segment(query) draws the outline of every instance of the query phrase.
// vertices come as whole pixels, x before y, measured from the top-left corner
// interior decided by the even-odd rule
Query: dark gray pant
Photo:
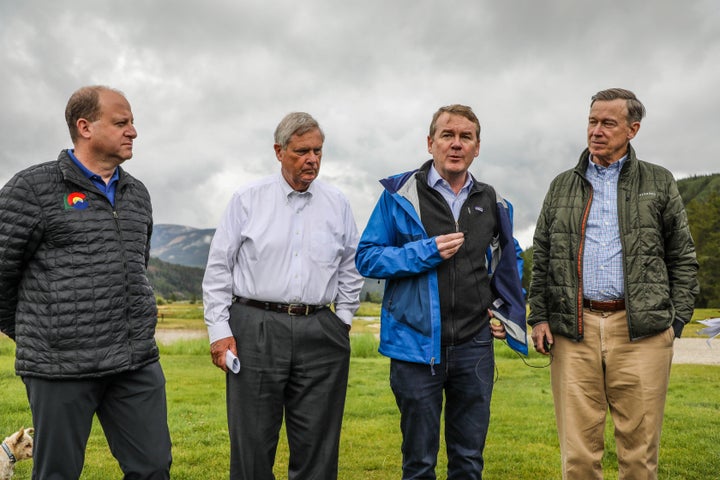
[[[96,379],[80,380],[49,380],[30,377],[23,377],[32,413],[34,429],[33,479],[51,480],[56,479],[78,479],[82,471],[87,443],[91,429],[93,416],[97,414],[113,455],[118,461],[126,479],[168,479],[171,462],[171,445],[168,426],[164,375],[159,363],[155,362],[139,370],[112,375]]]
[[[231,307],[230,324],[236,340],[241,367],[239,374],[227,373],[227,408],[231,447],[230,478],[234,480],[271,480],[275,478],[272,472],[279,435],[284,415],[290,453],[288,475],[289,480],[328,480],[337,478],[339,440],[347,386],[350,352],[348,328],[331,310],[325,309],[309,316],[294,316],[270,312],[236,303]]]

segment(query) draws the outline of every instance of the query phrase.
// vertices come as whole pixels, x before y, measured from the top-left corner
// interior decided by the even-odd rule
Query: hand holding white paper
[[[229,350],[227,349],[225,359],[228,370],[236,374],[240,371],[241,365],[239,359]]]

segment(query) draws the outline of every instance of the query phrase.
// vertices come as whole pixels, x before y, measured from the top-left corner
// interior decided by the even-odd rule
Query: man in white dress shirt
[[[281,165],[281,173],[242,186],[232,197],[213,239],[203,282],[203,298],[213,363],[227,373],[226,386],[228,419],[231,447],[230,478],[248,480],[274,479],[273,468],[279,432],[284,416],[290,453],[288,479],[337,479],[339,441],[347,384],[350,352],[349,331],[353,316],[359,305],[359,296],[363,280],[355,268],[354,257],[359,237],[348,200],[338,189],[317,180],[321,161],[324,135],[316,120],[307,113],[291,113],[282,120],[275,131],[274,153]],[[240,370],[238,374],[229,373],[225,358],[228,350],[240,359]]]

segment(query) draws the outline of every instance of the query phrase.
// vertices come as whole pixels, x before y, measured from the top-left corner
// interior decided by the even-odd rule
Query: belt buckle
[[[288,304],[288,308],[287,311],[288,315],[295,316],[305,316],[309,315],[310,305],[302,304]],[[293,313],[292,310],[294,308],[304,308],[304,312],[298,313]]]

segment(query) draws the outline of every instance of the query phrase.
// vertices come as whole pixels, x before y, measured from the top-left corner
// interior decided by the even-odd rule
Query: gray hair
[[[319,130],[323,141],[325,138],[324,133],[317,122],[310,114],[303,112],[292,112],[285,116],[278,125],[274,133],[274,140],[276,144],[280,145],[283,149],[287,147],[291,137],[294,135],[302,135],[313,130]]]
[[[102,91],[110,91],[125,97],[125,95],[120,91],[106,86],[98,85],[82,87],[73,93],[69,99],[65,111],[65,118],[68,126],[71,139],[73,143],[78,139],[77,121],[82,118],[90,122],[98,120],[101,114],[99,97]]]
[[[645,107],[637,98],[633,92],[625,89],[617,88],[610,88],[612,89],[602,90],[591,97],[591,107],[597,101],[610,101],[618,99],[626,100],[628,112],[627,120],[629,124],[640,122],[645,117],[646,113]]]

